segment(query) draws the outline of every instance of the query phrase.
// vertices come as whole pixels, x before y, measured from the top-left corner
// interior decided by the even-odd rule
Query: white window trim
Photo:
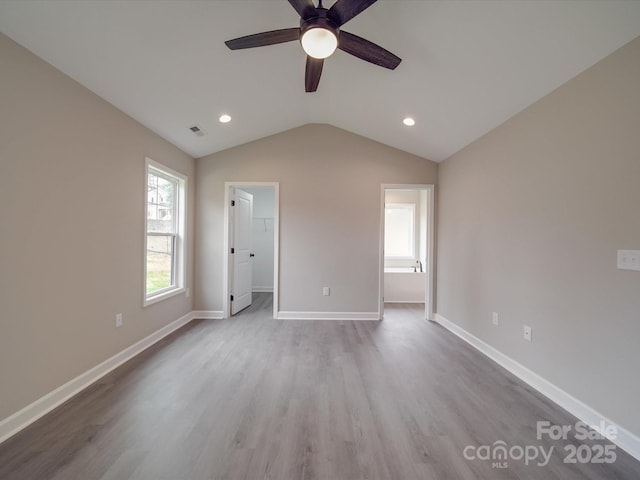
[[[411,211],[411,217],[413,221],[412,227],[413,231],[411,237],[412,255],[406,256],[399,256],[387,255],[385,254],[384,258],[388,260],[408,260],[415,261],[417,256],[417,252],[418,246],[416,240],[416,205],[413,203],[399,203],[385,203],[385,214],[387,208],[393,208],[407,210]]]
[[[187,244],[186,237],[187,226],[186,222],[188,213],[187,207],[188,177],[183,174],[172,169],[149,158],[145,158],[144,185],[144,224],[143,269],[143,306],[145,307],[167,299],[176,295],[186,292],[186,261],[187,255],[186,248]],[[175,253],[174,259],[175,285],[157,291],[150,294],[146,294],[147,268],[147,227],[148,177],[150,169],[175,178],[178,182],[177,204],[176,208],[177,214],[176,222]]]

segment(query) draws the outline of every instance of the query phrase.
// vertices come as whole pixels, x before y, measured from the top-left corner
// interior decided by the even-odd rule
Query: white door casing
[[[379,257],[379,311],[380,319],[383,319],[384,307],[384,255],[385,203],[385,190],[425,190],[427,194],[426,202],[427,228],[426,244],[427,242],[425,273],[426,271],[425,312],[425,320],[434,320],[434,253],[435,227],[434,222],[435,204],[434,185],[428,184],[381,184],[380,207]]]
[[[222,288],[223,310],[221,313],[222,318],[229,318],[231,315],[231,307],[230,296],[233,285],[232,276],[232,256],[229,254],[232,242],[233,226],[231,220],[233,207],[230,206],[234,188],[255,187],[268,187],[273,188],[275,198],[274,219],[274,245],[273,258],[274,262],[273,301],[273,318],[278,318],[279,306],[279,211],[279,182],[273,182],[228,181],[224,181],[224,186],[224,230],[223,234],[224,240],[224,248],[220,253],[224,256],[222,263]]]
[[[252,264],[251,241],[251,232],[253,212],[253,195],[234,187],[232,194],[233,206],[231,210],[232,236],[231,241],[232,273],[232,291],[231,314],[234,315],[250,305],[252,301]]]

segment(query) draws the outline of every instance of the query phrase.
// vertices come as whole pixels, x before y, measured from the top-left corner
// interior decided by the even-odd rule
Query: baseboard
[[[40,398],[34,402],[0,422],[0,444],[25,428],[57,407],[102,377],[181,327],[185,325],[194,319],[192,311],[127,348]]]
[[[222,311],[192,311],[191,314],[192,314],[194,319],[224,319],[224,312]]]
[[[255,293],[273,293],[274,290],[273,287],[265,287],[255,286],[257,287],[252,287],[252,292]]]
[[[385,299],[384,303],[395,304],[399,303],[414,304],[423,304],[426,302],[423,300],[387,300]]]
[[[380,320],[380,314],[377,312],[309,312],[287,311],[280,311],[277,315],[277,319],[282,320]]]
[[[590,425],[599,425],[603,422],[616,428],[617,432],[616,438],[610,438],[612,442],[640,461],[640,437],[613,422],[592,408],[555,385],[485,342],[439,314],[435,314],[435,321],[459,337],[526,383],[582,421]]]

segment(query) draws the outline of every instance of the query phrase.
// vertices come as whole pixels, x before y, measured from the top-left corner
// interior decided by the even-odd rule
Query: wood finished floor
[[[556,425],[575,424],[575,419],[436,324],[421,320],[422,309],[405,305],[388,306],[384,321],[278,321],[271,319],[270,295],[260,294],[252,307],[232,319],[195,321],[160,342],[0,446],[0,480],[77,480],[324,479],[640,479],[640,464],[618,448],[615,464],[563,464],[565,441],[536,440],[536,420],[547,420]],[[506,469],[493,468],[490,461],[464,460],[464,447],[490,445],[501,439],[510,447],[531,445],[555,448],[549,465],[541,467],[510,459]]]

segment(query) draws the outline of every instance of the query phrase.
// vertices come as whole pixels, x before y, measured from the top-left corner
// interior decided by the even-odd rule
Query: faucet
[[[423,265],[421,261],[422,260],[416,260],[416,263],[419,264],[419,268],[420,270],[418,271],[423,272]],[[414,272],[416,272],[416,268],[414,266]]]

